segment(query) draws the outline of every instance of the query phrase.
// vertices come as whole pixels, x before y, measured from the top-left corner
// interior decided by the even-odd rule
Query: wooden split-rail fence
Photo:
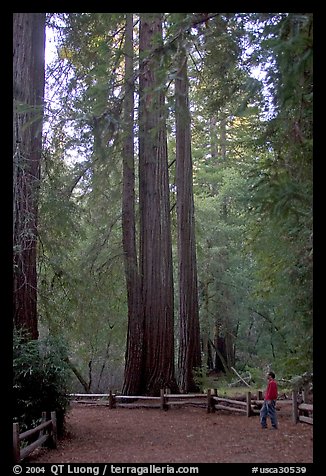
[[[151,396],[136,396],[116,395],[111,392],[106,394],[70,394],[73,402],[85,404],[101,405],[105,405],[111,408],[124,407],[129,408],[144,407],[159,408],[162,410],[167,410],[171,407],[188,405],[204,407],[208,413],[212,413],[218,410],[223,410],[232,411],[245,414],[249,416],[260,414],[257,405],[258,400],[252,400],[251,392],[247,392],[245,401],[227,398],[218,397],[216,390],[209,389],[206,394],[202,393],[180,394],[171,394],[167,389],[161,389],[160,396],[155,397]]]
[[[211,390],[208,390],[207,399],[207,411],[212,414],[218,410],[223,410],[235,412],[244,414],[248,417],[254,415],[258,415],[259,411],[256,407],[256,400],[252,401],[252,396],[250,391],[246,391],[246,400],[244,401],[227,398],[221,397],[218,396],[216,391],[212,394]]]
[[[307,423],[313,425],[313,404],[305,402],[305,398],[303,398],[303,402],[300,402],[299,395],[299,391],[292,391],[292,403],[293,401],[292,410],[292,415],[294,423],[302,422]]]
[[[160,396],[155,397],[149,396],[130,396],[113,394],[111,390],[108,394],[69,394],[73,401],[85,404],[100,405],[105,405],[112,409],[117,407],[136,408],[142,407],[153,408],[159,408],[167,411],[170,407],[190,405],[204,407],[209,414],[221,410],[243,414],[248,417],[258,415],[263,404],[263,391],[258,391],[257,398],[253,398],[251,392],[247,390],[245,400],[226,398],[218,396],[216,389],[208,389],[207,393],[179,394],[171,394],[168,389],[161,389]],[[305,402],[300,403],[297,392],[293,392],[292,400],[277,400],[278,406],[292,404],[292,414],[294,423],[303,422],[313,424],[313,405]]]
[[[57,444],[57,427],[56,412],[51,412],[51,418],[47,421],[46,412],[42,412],[42,422],[37,426],[31,429],[21,433],[19,433],[19,423],[13,423],[13,459],[14,463],[19,463],[37,448],[46,444],[52,448],[56,448]],[[36,440],[24,447],[21,447],[21,442],[25,440],[29,440],[39,434]]]
[[[169,392],[162,389],[159,396],[146,396],[140,395],[130,396],[113,394],[112,392],[104,394],[70,394],[73,402],[85,404],[100,405],[105,405],[112,409],[117,407],[134,408],[144,407],[151,408],[159,408],[166,411],[171,405],[182,405],[186,404],[201,405],[206,404],[204,399],[206,398],[206,394],[172,394]]]

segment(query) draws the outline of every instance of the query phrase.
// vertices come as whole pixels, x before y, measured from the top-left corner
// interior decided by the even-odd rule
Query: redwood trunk
[[[183,48],[180,50],[178,75],[175,83],[176,105],[176,174],[177,196],[178,242],[179,270],[179,308],[180,330],[179,359],[179,387],[182,392],[196,391],[198,387],[194,379],[194,369],[201,367],[200,335],[198,300],[196,255],[194,209],[192,174],[191,138],[190,125],[190,116],[188,98],[187,60],[186,52]]]
[[[17,328],[26,330],[29,339],[37,339],[38,335],[37,314],[37,276],[36,269],[38,193],[40,176],[40,166],[42,146],[43,101],[44,91],[44,62],[45,40],[45,13],[13,13],[13,96],[14,100],[13,121],[13,197],[14,201],[13,220],[14,269],[13,278],[13,313],[14,323]]]
[[[162,41],[161,14],[141,14],[140,31],[140,73],[139,86],[140,94],[139,129],[140,244],[141,284],[142,305],[144,321],[144,348],[142,372],[142,392],[151,395],[159,395],[161,387],[175,388],[174,369],[174,342],[172,252],[170,221],[170,213],[166,124],[163,84],[164,80],[159,75],[159,65],[160,55],[158,51]]]
[[[137,258],[136,243],[135,204],[135,179],[134,156],[134,95],[133,72],[133,14],[127,13],[125,49],[125,89],[124,112],[124,139],[123,162],[123,192],[122,215],[124,262],[127,290],[128,312],[128,326],[123,393],[127,395],[136,395],[140,393],[142,356],[143,344],[143,325],[140,304],[140,290]]]

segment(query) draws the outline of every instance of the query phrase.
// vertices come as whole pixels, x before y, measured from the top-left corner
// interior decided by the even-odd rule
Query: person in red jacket
[[[275,376],[274,372],[269,372],[267,375],[268,384],[265,393],[264,398],[264,402],[260,412],[260,422],[263,429],[267,428],[267,416],[270,416],[271,424],[273,429],[277,429],[278,427],[276,411],[276,402],[278,395],[278,390],[277,383],[275,380]]]

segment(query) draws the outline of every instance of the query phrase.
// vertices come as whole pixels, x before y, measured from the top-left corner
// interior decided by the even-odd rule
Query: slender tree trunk
[[[206,363],[206,369],[209,371],[213,370],[214,366],[212,352],[209,334],[210,336],[209,327],[210,318],[209,305],[209,284],[210,282],[208,278],[208,267],[206,264],[206,278],[203,284],[202,294],[203,296],[203,316],[202,314],[203,321],[201,334],[202,336],[203,346],[202,353],[203,351],[204,360]]]
[[[179,365],[179,387],[182,392],[188,392],[197,390],[197,385],[194,380],[193,369],[201,367],[200,336],[197,279],[196,249],[195,238],[194,205],[192,175],[191,136],[190,127],[190,115],[188,99],[187,57],[185,49],[181,48],[179,59],[178,75],[175,83],[176,105],[176,174],[177,196],[178,242],[179,270],[179,310],[180,328]]]
[[[151,395],[159,395],[160,389],[164,387],[176,388],[174,373],[174,331],[173,298],[172,255],[168,170],[164,84],[164,77],[160,76],[159,63],[160,57],[159,50],[162,43],[162,33],[161,14],[141,14],[140,29],[140,70],[139,89],[140,93],[139,116],[139,162],[140,216],[140,254],[142,307],[144,319],[144,348],[142,372],[142,392]]]
[[[141,373],[143,342],[143,322],[140,304],[140,285],[137,260],[136,241],[135,204],[135,177],[134,154],[134,95],[133,72],[133,17],[132,13],[126,13],[125,62],[125,89],[124,112],[124,125],[125,129],[124,138],[123,163],[123,192],[122,215],[124,262],[127,288],[128,310],[128,326],[123,393],[129,395],[137,395],[141,390]]]
[[[13,13],[13,96],[14,100],[13,123],[13,149],[14,153],[13,168],[13,197],[14,201],[13,220],[14,271],[13,276],[13,291],[14,323],[17,328],[26,330],[28,338],[37,339],[38,335],[37,314],[37,278],[36,269],[38,193],[40,177],[40,166],[42,146],[42,133],[44,90],[45,13]]]
[[[229,288],[223,285],[222,284],[224,300],[223,298],[224,305],[220,310],[223,317],[223,324],[226,362],[229,373],[234,363],[234,339],[233,326],[230,311],[230,303],[232,299]],[[227,114],[221,110],[220,117],[220,142],[221,158],[223,162],[227,162]],[[228,216],[228,212],[227,197],[224,196],[221,207],[221,216],[223,221],[227,224]],[[221,254],[220,259],[222,265],[222,269],[227,269],[229,260],[228,251]],[[227,246],[224,247],[227,251]]]
[[[90,382],[87,382],[77,368],[70,360],[67,356],[64,360],[67,364],[78,380],[84,389],[86,393],[90,393]]]
[[[211,156],[214,161],[218,160],[219,150],[217,136],[217,121],[215,115],[210,118],[209,124],[210,136],[210,140]]]

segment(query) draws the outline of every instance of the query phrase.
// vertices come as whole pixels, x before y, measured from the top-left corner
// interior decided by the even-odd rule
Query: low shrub
[[[48,338],[41,340],[26,340],[22,333],[15,333],[13,341],[13,409],[14,421],[19,422],[22,431],[31,428],[40,422],[42,411],[56,411],[57,415],[58,435],[61,436],[64,432],[64,428],[65,416],[69,405],[68,388],[69,376],[70,372],[64,361],[65,355],[65,350],[63,342],[57,339],[52,338]]]

